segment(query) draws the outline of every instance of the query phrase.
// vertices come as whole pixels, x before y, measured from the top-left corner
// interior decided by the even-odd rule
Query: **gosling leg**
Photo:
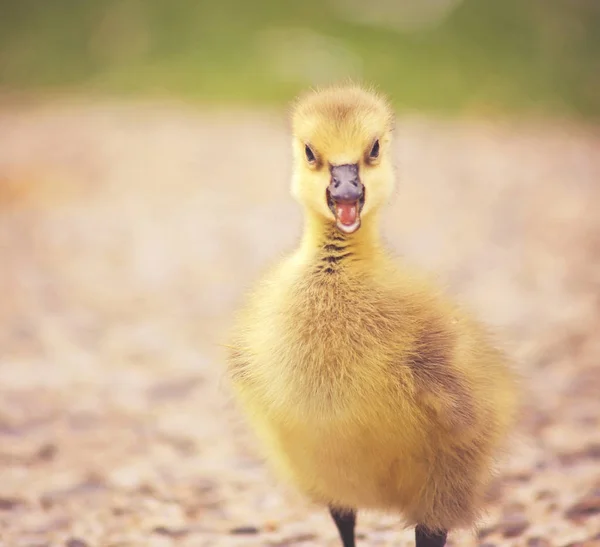
[[[446,543],[447,530],[431,532],[421,525],[417,525],[415,529],[415,541],[416,547],[444,547]]]
[[[330,506],[329,509],[331,515],[335,523],[342,541],[343,547],[355,547],[355,533],[356,511],[352,510],[341,510]]]

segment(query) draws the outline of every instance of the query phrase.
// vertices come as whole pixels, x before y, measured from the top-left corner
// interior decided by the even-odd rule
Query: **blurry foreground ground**
[[[263,467],[227,393],[219,344],[243,289],[267,261],[294,243],[300,228],[300,214],[288,195],[289,147],[284,125],[277,117],[246,114],[223,116],[174,108],[124,105],[13,107],[0,108],[0,545],[86,547],[256,545],[285,546],[338,545],[335,529],[324,511],[311,508],[276,485]],[[435,272],[483,318],[498,329],[525,375],[530,408],[480,534],[479,544],[543,546],[600,545],[600,231],[600,134],[556,126],[502,126],[400,119],[397,146],[399,190],[387,218],[386,233],[390,244],[414,261]],[[359,518],[361,545],[412,545],[412,531],[402,531],[395,516],[366,515]],[[452,545],[474,545],[477,540],[455,533]]]

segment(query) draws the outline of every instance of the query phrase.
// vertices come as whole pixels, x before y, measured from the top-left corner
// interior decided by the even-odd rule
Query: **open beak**
[[[328,205],[335,217],[337,229],[347,234],[351,234],[358,230],[361,223],[360,216],[365,200],[365,191],[364,186],[360,181],[357,164],[346,164],[330,167],[331,177],[331,181],[327,189],[327,197]]]

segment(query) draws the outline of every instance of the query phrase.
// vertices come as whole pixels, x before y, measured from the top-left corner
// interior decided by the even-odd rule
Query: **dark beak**
[[[352,203],[359,202],[364,199],[364,187],[360,180],[357,164],[345,164],[330,167],[331,179],[328,189],[329,196],[334,202],[343,203]]]
[[[357,164],[345,164],[330,167],[331,178],[330,183],[327,189],[327,200],[329,208],[335,216],[337,228],[345,233],[354,233],[361,225],[360,216],[365,200],[365,189],[359,178],[359,169]]]

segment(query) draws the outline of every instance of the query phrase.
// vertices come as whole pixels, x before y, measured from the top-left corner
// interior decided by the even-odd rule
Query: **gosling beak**
[[[330,166],[331,180],[327,190],[327,196],[328,206],[335,216],[337,229],[347,234],[353,233],[359,228],[361,223],[360,216],[365,200],[365,191],[364,186],[360,181],[357,164],[343,164],[345,165]]]

